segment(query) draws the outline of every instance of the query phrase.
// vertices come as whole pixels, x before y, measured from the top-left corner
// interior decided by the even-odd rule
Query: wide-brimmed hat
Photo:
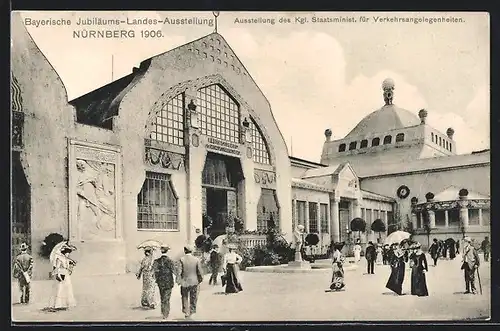
[[[191,253],[194,252],[194,248],[193,246],[188,244],[189,245],[185,245],[184,247],[184,251],[187,253]]]
[[[24,251],[28,249],[29,248],[27,244],[26,243],[22,243],[19,248],[20,248],[21,251]]]
[[[237,245],[233,243],[228,243],[226,247],[229,249],[237,249]]]
[[[462,239],[466,242],[467,242],[471,243],[472,241],[470,237],[465,237]]]
[[[333,244],[333,248],[339,250],[339,251],[342,250],[343,246],[344,248],[345,243],[343,242],[334,242]]]

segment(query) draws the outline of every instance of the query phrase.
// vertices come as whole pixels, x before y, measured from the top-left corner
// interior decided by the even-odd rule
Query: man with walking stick
[[[470,293],[475,294],[477,293],[475,286],[475,277],[476,269],[478,269],[480,264],[479,257],[477,252],[473,245],[471,245],[471,240],[469,237],[465,237],[464,240],[465,244],[463,253],[462,258],[462,265],[461,269],[464,270],[464,274],[466,286],[465,295]],[[479,270],[478,273],[478,277],[481,293],[482,291],[479,275]]]

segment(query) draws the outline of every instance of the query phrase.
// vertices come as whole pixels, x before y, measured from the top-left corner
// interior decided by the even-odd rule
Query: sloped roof
[[[458,199],[461,188],[451,185],[442,191],[436,194],[435,193],[434,201],[453,201]],[[468,198],[469,199],[473,200],[486,199],[490,199],[490,196],[485,195],[477,192],[469,191]]]
[[[308,189],[319,191],[328,192],[332,192],[333,190],[327,187],[302,179],[296,178],[292,178],[292,187]]]
[[[400,129],[413,126],[420,124],[420,120],[417,115],[407,110],[400,108],[393,104],[386,105],[363,118],[356,126],[346,137],[362,135],[368,133],[379,133],[386,132],[391,130]]]
[[[76,108],[77,115],[80,122],[88,124],[99,124],[118,114],[119,106],[121,101],[126,94],[145,73],[151,62],[150,59],[142,62],[139,68],[134,68],[132,73],[97,89],[92,91],[69,102],[72,105]]]
[[[336,164],[325,167],[316,168],[310,169],[308,169],[302,177],[303,178],[319,177],[331,175],[338,173],[343,167],[344,163],[340,164]]]

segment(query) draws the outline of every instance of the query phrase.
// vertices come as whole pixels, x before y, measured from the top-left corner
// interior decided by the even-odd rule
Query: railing
[[[259,245],[265,245],[266,243],[266,236],[264,235],[242,235],[240,236],[241,244],[247,248],[251,248],[255,247]]]

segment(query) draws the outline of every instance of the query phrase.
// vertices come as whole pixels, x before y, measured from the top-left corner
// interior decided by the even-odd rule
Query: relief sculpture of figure
[[[114,230],[115,224],[114,189],[114,170],[112,165],[110,165],[94,161],[77,160],[76,165],[79,172],[77,183],[78,209],[78,221],[81,228],[82,239],[86,239],[98,236],[102,236],[102,232],[110,232]]]

